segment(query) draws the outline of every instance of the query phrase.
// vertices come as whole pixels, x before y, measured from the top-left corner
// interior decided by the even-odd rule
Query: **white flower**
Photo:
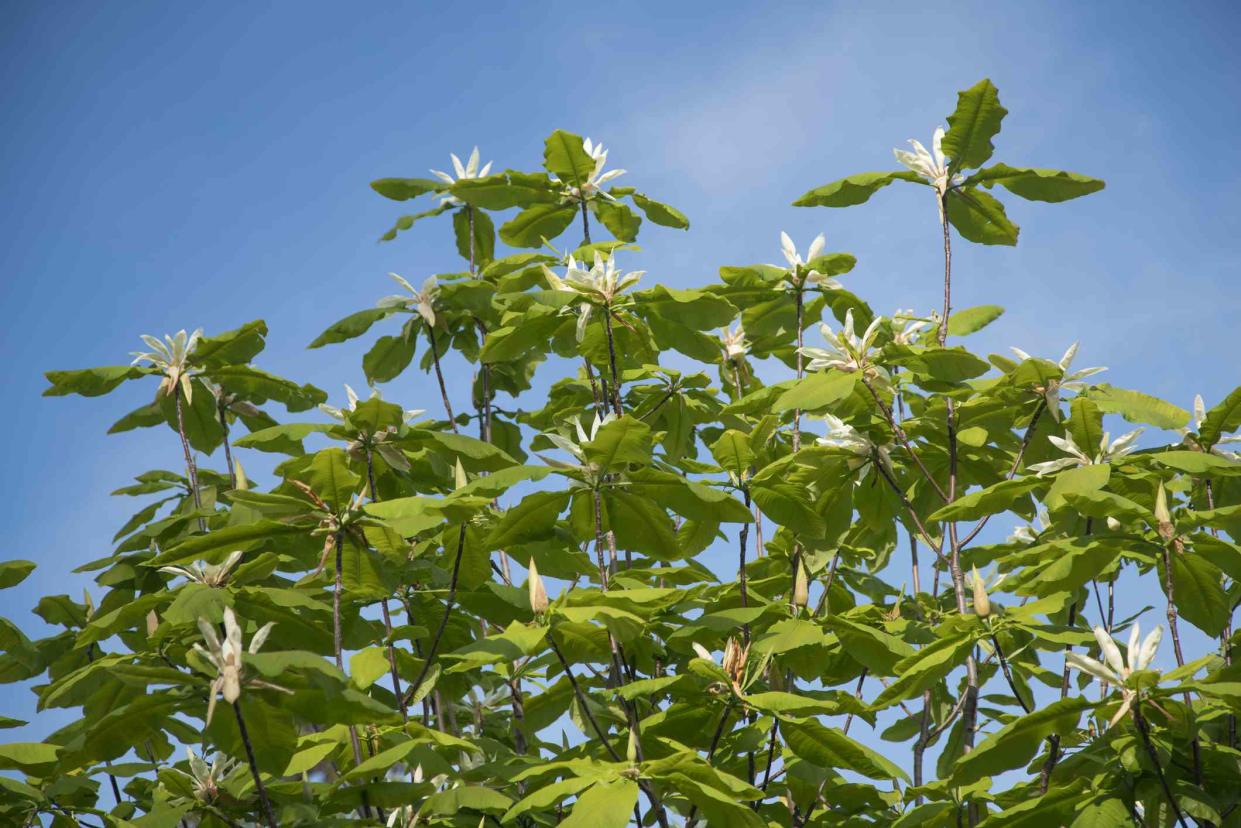
[[[838,417],[828,413],[823,416],[829,429],[826,435],[817,439],[817,444],[827,447],[842,450],[851,455],[848,461],[849,469],[854,470],[867,465],[876,455],[885,468],[891,469],[889,447],[877,445]]]
[[[597,250],[594,254],[594,263],[590,269],[584,268],[570,255],[567,261],[565,277],[561,278],[552,272],[546,265],[542,265],[545,277],[550,287],[554,290],[578,294],[584,301],[580,303],[576,334],[579,343],[583,338],[595,303],[610,306],[616,297],[639,281],[646,271],[633,271],[623,274],[616,266],[614,255],[604,258]]]
[[[1183,427],[1178,430],[1182,437],[1183,444],[1201,450],[1202,446],[1198,439],[1206,416],[1205,404],[1201,395],[1196,395],[1194,400],[1193,413],[1193,428]],[[1241,461],[1241,453],[1219,448],[1223,444],[1241,442],[1241,435],[1228,435],[1220,437],[1210,449],[1209,453],[1236,461]]]
[[[176,576],[182,576],[191,581],[210,587],[220,587],[227,583],[231,570],[241,558],[244,553],[240,550],[236,550],[229,555],[222,564],[212,565],[201,562],[197,562],[188,566],[168,566],[160,567],[160,571]]]
[[[1071,372],[1070,367],[1078,349],[1079,343],[1075,341],[1066,351],[1057,364],[1063,374],[1059,380],[1050,380],[1046,387],[1038,389],[1044,396],[1048,410],[1054,419],[1059,421],[1061,414],[1059,406],[1061,390],[1081,391],[1087,385],[1081,380],[1107,370],[1107,367],[1093,367]],[[1010,350],[1023,361],[1032,358],[1026,351],[1012,346]]]
[[[196,754],[192,747],[187,746],[186,751],[190,771],[189,775],[194,798],[201,802],[210,803],[218,797],[220,784],[240,768],[237,760],[218,752],[214,755],[210,765]]]
[[[159,393],[174,394],[179,386],[184,392],[187,402],[192,402],[191,370],[189,366],[189,360],[203,334],[201,327],[188,336],[184,329],[171,336],[166,334],[163,342],[152,335],[142,335],[142,340],[152,350],[147,352],[132,352],[134,365],[148,361],[165,375],[159,387]]]
[[[602,186],[624,174],[626,170],[620,169],[604,171],[608,154],[602,143],[594,144],[588,136],[583,141],[583,150],[595,161],[594,166],[586,181],[579,187],[571,185],[565,187],[562,191],[562,198],[568,201],[589,201],[597,195],[601,195],[611,200],[615,200],[610,194],[602,191]]]
[[[853,310],[849,309],[846,313],[845,323],[840,332],[835,332],[826,324],[820,324],[820,331],[827,343],[827,348],[802,347],[802,354],[811,358],[806,370],[816,371],[832,368],[846,372],[864,371],[868,377],[878,379],[882,382],[886,380],[880,369],[868,363],[867,354],[879,332],[883,317],[875,317],[860,338],[854,333]]]
[[[412,305],[416,311],[430,326],[434,326],[436,322],[434,303],[439,291],[437,279],[434,275],[427,277],[423,282],[420,289],[416,289],[406,280],[398,274],[389,272],[388,276],[394,280],[408,291],[410,296],[393,295],[385,297],[378,302],[378,307],[396,307],[407,308]]]
[[[1034,525],[1017,526],[1007,539],[1008,543],[1034,544],[1037,540],[1037,536],[1047,529],[1050,524],[1049,512],[1041,506],[1037,513]]]
[[[475,145],[466,165],[462,163],[456,154],[450,154],[453,166],[455,177],[445,172],[432,169],[431,173],[441,180],[450,185],[460,180],[486,177],[491,169],[491,161],[479,169],[479,149]],[[443,194],[439,197],[443,203],[456,205],[461,203],[458,199],[450,194]]]
[[[1136,440],[1145,429],[1138,428],[1109,443],[1110,433],[1104,431],[1096,455],[1090,456],[1077,445],[1070,433],[1063,438],[1049,435],[1048,440],[1070,456],[1035,464],[1028,467],[1041,477],[1067,468],[1109,463],[1121,459],[1136,449]]]
[[[205,657],[218,671],[209,689],[210,698],[205,723],[210,724],[218,694],[222,694],[228,703],[234,703],[239,698],[243,681],[243,653],[256,654],[266,640],[274,624],[270,622],[258,630],[252,638],[248,650],[243,650],[241,629],[231,608],[226,606],[223,615],[225,638],[221,641],[213,625],[205,617],[198,618],[198,625],[208,646],[206,650],[196,642],[192,648]],[[287,689],[256,679],[250,679],[245,684],[290,693]]]
[[[344,384],[348,401],[348,409],[336,408],[325,403],[318,406],[320,410],[334,419],[344,421],[346,411],[352,412],[356,410],[359,403],[359,397],[349,384]],[[403,410],[403,415],[406,423],[425,413],[424,409]],[[382,395],[378,389],[372,387],[369,399],[382,399]]]
[[[838,289],[842,286],[835,280],[827,277],[815,270],[809,268],[810,263],[820,257],[825,247],[825,236],[821,233],[812,241],[803,260],[792,240],[786,232],[781,232],[781,244],[782,252],[793,280],[798,283],[812,285],[824,289]]]
[[[615,414],[610,412],[601,418],[596,412],[588,432],[583,428],[580,421],[576,417],[572,418],[572,424],[576,432],[577,441],[554,432],[547,432],[543,435],[556,446],[568,453],[578,460],[581,465],[573,465],[564,463],[551,458],[543,457],[544,461],[554,467],[565,469],[576,469],[589,472],[596,469],[595,463],[587,463],[582,444],[586,443],[595,439],[600,428],[616,419]]]
[[[942,127],[937,127],[933,134],[931,153],[917,140],[908,139],[915,152],[898,149],[892,151],[899,162],[928,181],[942,197],[952,187],[960,184],[963,179],[960,175],[949,177],[950,160],[942,153],[942,142],[945,132]]]
[[[904,323],[904,328],[894,333],[893,340],[898,345],[911,345],[921,333],[933,324],[938,324],[938,315],[933,312],[930,318],[916,317],[912,309],[904,311],[898,309],[891,320],[896,324]]]
[[[747,340],[742,326],[740,322],[734,329],[721,328],[721,339],[726,358],[730,360],[743,357],[748,353],[750,345]]]
[[[1153,661],[1162,637],[1162,627],[1158,626],[1140,642],[1140,625],[1135,621],[1131,630],[1127,652],[1127,663],[1122,657],[1119,649],[1106,630],[1100,626],[1094,627],[1094,634],[1106,663],[1072,652],[1065,658],[1068,665],[1094,676],[1107,683],[1117,685],[1122,694],[1123,703],[1109,724],[1114,725],[1128,712],[1138,692],[1124,686],[1126,681],[1133,673],[1147,669]]]

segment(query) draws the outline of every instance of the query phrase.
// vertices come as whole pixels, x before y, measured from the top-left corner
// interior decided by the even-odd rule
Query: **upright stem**
[[[1232,666],[1232,646],[1231,642],[1233,627],[1233,607],[1229,610],[1225,625],[1220,636],[1223,659],[1225,668]],[[1235,714],[1230,712],[1226,719],[1227,740],[1230,748],[1235,748],[1237,744],[1237,719]],[[1208,479],[1204,481],[1207,510],[1214,510],[1215,506],[1212,481]],[[1218,538],[1218,530],[1213,527],[1209,531]],[[1109,588],[1109,600],[1111,595]]]
[[[1164,587],[1167,598],[1166,605],[1166,614],[1173,643],[1175,656],[1178,667],[1184,667],[1185,662],[1179,632],[1178,611],[1175,604],[1175,599],[1172,556],[1174,553],[1172,547],[1174,543],[1179,554],[1179,539],[1174,538],[1165,541],[1163,548],[1164,576]],[[1200,745],[1195,726],[1191,745],[1193,760],[1193,770],[1196,783],[1202,787],[1203,781],[1201,764]],[[1183,696],[1183,700],[1191,715],[1193,710],[1192,699],[1188,691]]]
[[[391,637],[393,630],[388,602],[388,598],[384,597],[381,602],[382,614],[386,636],[389,640],[386,647],[394,695],[396,699],[404,722],[408,722],[408,709],[400,683],[394,645],[391,641]],[[366,456],[368,483],[372,502],[379,502],[377,491],[374,472],[373,455],[369,446],[366,451]]]
[[[1169,785],[1156,749],[1151,739],[1149,725],[1140,710],[1140,703],[1135,703],[1133,710],[1133,717],[1143,743],[1157,776],[1166,798],[1175,815],[1178,822],[1182,828],[1189,828]]]
[[[1049,787],[1051,776],[1058,762],[1060,754],[1060,735],[1054,733],[1049,736],[1049,755],[1041,770],[1040,779],[1040,794],[1045,794]],[[1066,657],[1062,673],[1061,692],[1061,700],[1067,698],[1070,687],[1070,679],[1069,666],[1066,655],[1072,651],[1072,645],[1066,645],[1064,650]],[[1071,628],[1075,625],[1077,605],[1075,601],[1069,606],[1067,621],[1067,626]]]
[[[449,592],[444,611],[419,674],[407,692],[407,700],[415,695],[422,684],[432,665],[436,653],[455,604],[456,593],[466,534],[466,524],[463,523],[460,528],[456,552],[450,579]]]
[[[336,536],[335,553],[333,604],[333,636],[335,661],[338,669],[344,672],[341,617],[341,603],[343,587],[343,550],[347,537],[345,531],[338,531]],[[356,766],[362,763],[361,748],[356,729],[352,724],[349,728],[352,750]],[[369,817],[369,808],[364,795],[362,808],[364,817]]]
[[[240,736],[245,749],[249,765],[265,818],[269,828],[277,828],[277,822],[257,765],[253,748],[244,719],[239,698],[231,704],[234,710]]]
[[[614,336],[612,324],[612,310],[610,304],[604,307],[604,317],[609,356],[609,364],[613,398],[612,403],[614,412],[618,418],[623,414],[621,399],[620,386],[618,375]]]
[[[938,345],[945,348],[951,311],[951,238],[946,212],[947,193],[940,193],[938,199],[939,214],[942,232],[944,257],[943,310],[938,333]],[[963,751],[967,753],[973,750],[977,721],[978,674],[976,658],[971,650],[966,661],[967,681],[965,704],[963,710]],[[960,564],[961,545],[959,541],[955,522],[949,522],[947,529],[950,547],[949,570],[954,589],[958,613],[967,614],[964,580]],[[955,407],[954,400],[946,397],[948,450],[949,457],[948,502],[952,504],[957,494],[957,441]],[[977,806],[971,803],[968,809],[969,824],[976,825],[978,820]]]
[[[199,487],[197,468],[193,458],[184,423],[182,399],[182,393],[179,387],[173,389],[178,430],[183,451],[192,497],[196,510],[201,510],[202,505]],[[199,516],[198,521],[200,531],[207,532],[206,520]]]
[[[231,487],[234,491],[237,487],[237,480],[236,471],[231,453],[230,436],[230,431],[227,419],[226,408],[222,400],[217,400],[217,411],[219,420],[223,433],[223,446],[230,479]]]
[[[427,329],[433,360],[433,364],[443,404],[449,424],[454,433],[458,432],[454,415],[447,391],[441,366],[439,353],[435,335],[434,328],[428,325]]]

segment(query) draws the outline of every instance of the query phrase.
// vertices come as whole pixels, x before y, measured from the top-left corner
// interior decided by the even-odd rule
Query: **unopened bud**
[[[250,485],[243,468],[239,460],[234,460],[234,476],[236,481],[235,486],[235,490],[240,491],[245,491],[249,489]]]
[[[975,614],[982,618],[987,618],[991,613],[991,608],[990,603],[983,580],[977,571],[976,567],[972,567],[973,602]]]
[[[549,602],[544,583],[532,558],[529,561],[528,593],[530,605],[535,615],[540,616],[546,612],[549,606]]]
[[[799,562],[797,567],[797,571],[794,585],[793,602],[796,607],[804,609],[807,606],[809,598],[809,578],[804,565]]]
[[[153,636],[160,623],[158,615],[155,610],[150,610],[146,617],[146,628],[148,637]]]
[[[629,729],[629,735],[626,754],[628,762],[635,763],[638,761],[639,745],[637,730],[634,726]]]
[[[1166,540],[1170,539],[1174,533],[1174,526],[1168,505],[1166,491],[1162,483],[1159,484],[1155,504],[1155,515],[1159,534]]]
[[[459,457],[456,461],[454,471],[454,480],[455,488],[458,489],[462,488],[466,485],[468,481],[466,473],[461,463]]]

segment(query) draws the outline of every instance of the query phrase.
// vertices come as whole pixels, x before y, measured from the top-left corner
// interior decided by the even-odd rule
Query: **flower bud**
[[[626,755],[629,763],[634,763],[638,762],[639,744],[636,727],[630,727]]]
[[[1161,482],[1157,491],[1154,511],[1157,523],[1157,531],[1164,540],[1168,540],[1172,538],[1175,532],[1168,505],[1166,491]]]
[[[536,616],[541,616],[546,612],[549,606],[549,602],[544,583],[532,558],[530,558],[528,568],[529,572],[528,581],[528,594],[531,607]]]
[[[234,474],[236,482],[235,486],[235,490],[240,491],[245,491],[249,489],[250,485],[243,468],[239,460],[234,460]]]
[[[977,571],[976,567],[972,567],[973,602],[975,614],[982,618],[987,618],[991,613],[991,608],[990,603],[983,580]]]
[[[160,623],[158,615],[155,610],[151,610],[147,615],[146,620],[146,628],[148,637],[153,636]]]
[[[808,574],[803,564],[799,561],[794,585],[793,598],[793,602],[796,607],[804,609],[808,603],[809,581]]]

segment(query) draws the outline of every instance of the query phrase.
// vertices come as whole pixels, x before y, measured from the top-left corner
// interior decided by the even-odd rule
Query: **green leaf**
[[[798,409],[810,412],[819,411],[849,397],[853,392],[858,376],[854,373],[837,371],[814,372],[797,381],[793,386],[778,397],[772,407],[772,412],[777,413]]]
[[[436,192],[445,188],[445,183],[437,179],[409,178],[383,178],[371,182],[370,186],[374,191],[387,198],[398,201],[405,201],[432,192]]]
[[[817,206],[834,207],[845,207],[864,203],[877,191],[898,179],[918,183],[924,183],[921,178],[911,171],[894,171],[892,172],[872,172],[855,174],[808,191],[794,202],[792,206],[807,207]]]
[[[512,803],[511,799],[498,791],[482,786],[461,786],[434,794],[427,798],[422,805],[421,812],[448,816],[455,815],[462,811],[490,812],[495,813],[506,811]]]
[[[523,210],[503,225],[499,231],[500,239],[509,246],[533,248],[542,246],[545,241],[553,240],[563,233],[575,219],[577,213],[573,205],[547,204],[536,204]]]
[[[457,251],[462,258],[476,266],[482,266],[494,259],[495,239],[495,227],[490,217],[486,212],[467,207],[456,211],[452,216]]]
[[[745,476],[756,457],[750,447],[748,436],[742,432],[734,429],[727,429],[710,447],[710,451],[717,464],[740,480]]]
[[[641,218],[625,205],[599,198],[591,202],[595,214],[612,235],[619,241],[633,242],[637,237],[641,222]]]
[[[416,339],[403,332],[395,336],[381,336],[363,358],[363,369],[369,383],[381,383],[388,382],[399,376],[410,363],[415,353]]]
[[[734,522],[753,522],[753,517],[748,508],[724,491],[690,480],[679,475],[654,469],[643,469],[629,474],[630,491],[640,494],[686,518],[713,523]]]
[[[396,312],[396,308],[386,307],[381,308],[377,307],[356,312],[342,319],[330,326],[313,341],[308,347],[314,349],[325,345],[343,342],[361,335],[367,331],[375,322],[385,318]]]
[[[544,158],[544,165],[548,172],[554,175],[565,184],[580,188],[585,184],[595,167],[595,160],[585,151],[583,139],[579,136],[562,130],[556,130],[545,139]]]
[[[1217,566],[1201,556],[1173,551],[1171,555],[1175,604],[1181,616],[1212,638],[1217,637],[1228,620],[1231,607],[1230,602],[1221,585],[1222,573]]]
[[[236,364],[212,369],[206,373],[208,378],[220,385],[225,391],[247,400],[258,403],[273,400],[282,404],[289,410],[294,412],[306,410],[327,400],[326,393],[311,385],[302,385],[248,365]]]
[[[985,488],[967,494],[931,514],[929,519],[933,521],[950,521],[975,520],[982,517],[1007,511],[1017,502],[1047,482],[1035,477],[1029,477],[1002,481]]]
[[[1030,200],[1049,202],[1060,202],[1087,195],[1104,189],[1105,183],[1101,180],[1066,171],[1031,168],[1014,168],[1001,163],[979,171],[965,182],[966,187],[980,184],[988,188],[998,184],[1020,197]]]
[[[561,828],[625,828],[630,822],[639,791],[638,783],[624,778],[610,782],[600,781],[578,796],[568,817],[560,823]]]
[[[961,663],[975,640],[975,636],[954,632],[936,638],[914,654],[899,661],[893,668],[898,678],[886,687],[871,705],[872,709],[879,710],[917,695],[940,680]]]
[[[274,426],[250,433],[234,440],[234,446],[265,451],[300,455],[302,451],[300,443],[306,437],[314,433],[321,433],[330,429],[331,425],[320,423],[292,423]]]
[[[1224,434],[1241,429],[1241,386],[1238,386],[1220,403],[1207,411],[1199,430],[1199,440],[1206,447],[1214,446]]]
[[[396,238],[398,234],[411,228],[414,223],[424,218],[437,216],[449,210],[452,205],[446,202],[432,209],[416,214],[406,215],[399,217],[394,225],[380,237],[379,241],[390,241]]]
[[[1001,122],[1008,111],[999,103],[998,90],[989,79],[984,79],[972,87],[959,93],[956,110],[947,119],[949,128],[942,141],[942,150],[951,160],[951,169],[955,171],[965,168],[976,168],[982,166],[991,156],[994,150],[991,140],[1001,130]]]
[[[988,245],[1016,245],[1020,229],[1009,220],[1001,203],[993,197],[975,188],[951,190],[947,202],[947,218],[965,240]]]
[[[669,205],[653,200],[641,193],[635,192],[631,194],[632,200],[644,213],[649,220],[661,226],[685,230],[689,228],[690,223],[687,217],[677,209]]]
[[[1150,461],[1193,475],[1224,475],[1241,473],[1241,463],[1219,455],[1189,450],[1175,450],[1150,454]]]
[[[554,533],[556,520],[569,504],[570,493],[566,491],[552,492],[537,492],[527,495],[517,504],[506,511],[487,539],[487,547],[495,549],[508,549],[514,546],[548,537]]]
[[[1004,308],[994,305],[980,305],[953,312],[949,319],[948,326],[948,334],[954,336],[966,336],[984,328],[1004,313]]]
[[[796,720],[785,719],[782,723],[782,730],[790,750],[800,758],[826,769],[846,769],[873,779],[901,779],[908,782],[909,778],[903,770],[880,754],[843,734],[840,730],[826,727],[814,719]]]
[[[61,396],[73,394],[89,397],[99,396],[108,393],[125,381],[147,375],[150,371],[139,366],[108,366],[86,369],[63,371],[49,371],[44,374],[51,386],[43,391],[43,396]]]
[[[0,563],[0,589],[8,589],[23,582],[36,567],[36,563],[26,560],[11,560]]]
[[[0,745],[0,770],[19,770],[30,775],[41,776],[55,768],[61,747],[45,743],[9,743]]]
[[[1158,428],[1173,430],[1187,426],[1190,414],[1177,406],[1141,392],[1117,388],[1107,384],[1101,384],[1087,390],[1088,397],[1104,412],[1118,414],[1129,422],[1152,425]]]
[[[538,203],[554,203],[559,201],[558,188],[545,173],[526,173],[510,170],[481,178],[457,180],[451,187],[451,193],[465,203],[483,209],[496,211],[519,207],[525,208]]]
[[[593,439],[581,445],[585,457],[605,471],[620,469],[632,463],[645,464],[650,462],[651,446],[651,429],[647,424],[627,415],[601,426]]]
[[[200,339],[191,357],[191,363],[213,369],[228,365],[244,364],[249,362],[265,348],[265,337],[268,331],[266,324],[263,320],[253,320],[236,329],[213,336]]]
[[[969,753],[957,760],[951,776],[952,784],[965,785],[1028,763],[1037,752],[1044,739],[1054,733],[1071,733],[1075,731],[1082,712],[1094,708],[1096,703],[1084,697],[1069,697],[1041,706],[1030,713],[1017,718],[986,738]]]

